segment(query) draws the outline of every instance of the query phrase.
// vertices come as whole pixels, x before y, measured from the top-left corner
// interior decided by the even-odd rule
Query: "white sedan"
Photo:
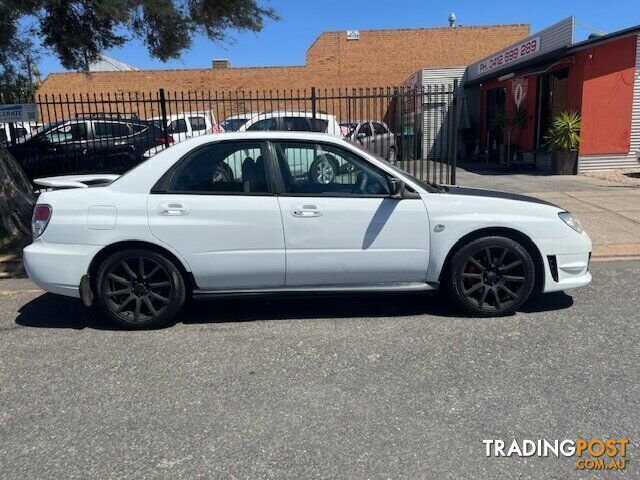
[[[33,214],[33,243],[24,250],[24,263],[31,280],[49,292],[81,298],[87,306],[95,300],[106,317],[126,327],[155,327],[169,323],[178,313],[188,295],[288,292],[405,291],[444,289],[458,306],[474,315],[504,315],[516,311],[533,292],[550,292],[586,286],[590,281],[589,265],[591,242],[575,217],[558,207],[527,197],[484,190],[436,186],[421,182],[354,143],[328,134],[280,132],[246,132],[199,136],[171,147],[108,184],[87,178],[47,179],[47,185],[65,188],[41,194]],[[329,155],[350,166],[328,180],[317,167]]]

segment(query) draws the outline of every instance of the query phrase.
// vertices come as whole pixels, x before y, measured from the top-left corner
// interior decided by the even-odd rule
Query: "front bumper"
[[[535,240],[542,256],[545,270],[543,292],[550,292],[566,290],[582,287],[588,285],[592,278],[588,270],[592,248],[592,241],[584,231],[581,235],[573,231],[567,238],[555,239]]]
[[[86,245],[51,244],[37,238],[33,243],[25,248],[23,252],[23,263],[28,276],[39,287],[49,292],[79,298],[80,294],[79,287],[81,279],[87,272],[91,261],[102,247]]]

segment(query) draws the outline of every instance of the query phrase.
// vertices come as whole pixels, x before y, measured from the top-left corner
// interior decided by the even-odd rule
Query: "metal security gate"
[[[145,160],[164,148],[197,135],[243,130],[319,131],[346,138],[422,180],[440,184],[454,184],[455,178],[457,141],[455,88],[450,85],[419,87],[390,87],[284,90],[269,91],[185,92],[161,90],[154,92],[87,93],[63,95],[35,95],[38,122],[21,128],[34,131],[26,137],[39,137],[22,161],[28,162],[30,177],[77,173],[120,173]],[[11,143],[24,143],[24,138],[11,138]]]

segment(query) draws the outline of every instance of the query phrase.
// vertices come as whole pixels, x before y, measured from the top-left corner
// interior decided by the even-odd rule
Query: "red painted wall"
[[[628,153],[630,148],[630,134],[637,37],[631,36],[586,50],[576,54],[576,59],[583,68],[582,109],[582,123],[581,136],[583,143],[580,148],[580,154],[597,154]]]
[[[569,68],[567,108],[582,113],[582,122],[580,154],[628,153],[630,146],[630,131],[637,38],[631,36],[576,53],[561,63],[549,69],[548,72]],[[524,150],[535,148],[535,125],[537,113],[537,75],[526,77],[528,91],[524,102],[531,117],[526,127],[516,133],[516,141]],[[481,93],[481,148],[486,148],[487,127],[485,118],[487,94],[488,90],[498,87],[506,87],[506,110],[509,115],[514,107],[511,85],[512,79],[501,81],[494,79],[483,83]]]

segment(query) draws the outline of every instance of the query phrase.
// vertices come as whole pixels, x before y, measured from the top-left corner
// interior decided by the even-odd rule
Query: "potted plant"
[[[581,124],[581,116],[576,112],[571,112],[565,111],[558,114],[553,120],[544,138],[546,147],[551,154],[551,158],[552,172],[560,175],[571,175],[577,173],[577,148],[582,141],[579,135]]]

